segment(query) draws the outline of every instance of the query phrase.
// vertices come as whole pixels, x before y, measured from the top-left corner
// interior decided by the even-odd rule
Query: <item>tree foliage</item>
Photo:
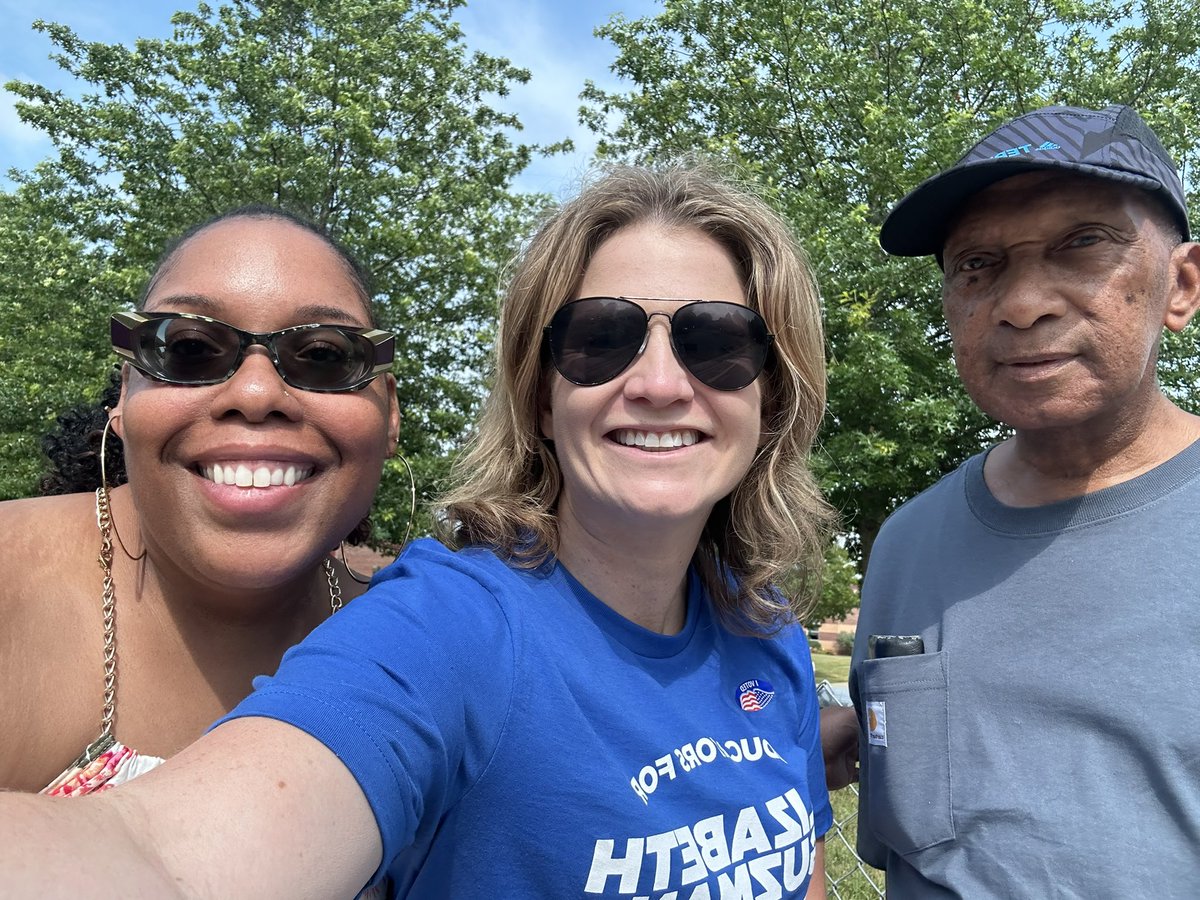
[[[39,439],[56,416],[79,401],[81,386],[92,387],[97,394],[104,386],[102,374],[111,354],[102,341],[107,332],[103,258],[61,224],[53,183],[49,178],[38,185],[41,191],[31,188],[12,194],[0,194],[0,319],[5,325],[0,331],[0,489],[6,497],[28,492],[42,470]]]
[[[22,119],[48,134],[57,156],[23,175],[5,210],[39,209],[23,228],[61,237],[62,251],[86,257],[90,267],[59,266],[72,274],[59,285],[15,287],[7,296],[29,316],[49,318],[71,300],[87,306],[87,319],[65,347],[95,359],[108,359],[102,317],[132,299],[163,246],[188,226],[251,201],[279,204],[327,228],[367,264],[382,320],[399,333],[396,370],[403,421],[401,449],[413,463],[423,495],[443,472],[448,450],[462,435],[481,393],[499,273],[542,198],[514,193],[512,183],[534,155],[562,150],[513,142],[520,122],[492,105],[529,74],[504,59],[468,52],[452,15],[463,0],[316,0],[270,3],[234,0],[226,5],[176,13],[171,39],[137,41],[133,47],[87,42],[64,24],[35,23],[55,44],[57,62],[83,87],[76,97],[23,81],[11,83]],[[375,516],[383,537],[398,541],[407,521],[409,481],[400,463],[390,465]],[[60,393],[99,392],[104,379],[91,371],[60,373]],[[16,394],[34,368],[6,369],[3,390]],[[7,432],[58,409],[45,403],[4,425]],[[8,496],[25,489],[9,479],[2,485]],[[91,292],[79,293],[77,282],[94,276]]]
[[[940,307],[939,271],[931,260],[887,259],[877,245],[878,228],[891,205],[920,181],[955,161],[968,146],[1005,119],[1052,102],[1098,107],[1114,102],[1131,103],[1150,121],[1183,167],[1185,182],[1196,188],[1200,125],[1200,21],[1191,2],[1150,0],[1136,3],[1101,0],[950,0],[935,5],[911,0],[665,0],[661,14],[633,22],[619,17],[598,32],[619,48],[614,70],[633,86],[612,92],[588,84],[581,119],[602,136],[601,153],[640,160],[698,152],[731,160],[770,195],[792,220],[810,256],[826,299],[829,365],[829,410],[818,461],[829,496],[844,514],[852,549],[864,557],[885,515],[1002,433],[971,405],[955,377]],[[1184,398],[1195,387],[1193,339],[1168,340],[1161,376],[1170,391]]]
[[[842,619],[859,605],[859,585],[861,581],[857,567],[844,546],[837,542],[831,542],[826,549],[824,575],[819,596],[804,616],[803,623],[807,628],[816,628],[823,622]],[[779,586],[786,594],[802,587],[804,580],[801,573],[797,572],[781,578]]]

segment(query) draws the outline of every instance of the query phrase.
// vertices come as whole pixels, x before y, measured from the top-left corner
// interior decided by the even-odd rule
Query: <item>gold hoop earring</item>
[[[368,577],[364,577],[350,566],[346,558],[344,539],[339,545],[339,550],[342,563],[344,568],[351,578],[351,579],[360,584],[369,584],[372,578]]]
[[[416,507],[415,478],[412,468],[402,453],[397,449],[394,454],[399,457],[405,468],[410,480],[410,510],[404,539],[401,545],[401,550],[406,546],[410,538]]]
[[[130,554],[120,535],[115,518],[111,513],[110,489],[107,481],[106,468],[106,445],[109,432],[112,427],[113,419],[117,418],[119,414],[108,416],[102,433],[100,451],[100,461],[101,489],[104,494],[106,507],[110,510],[109,515],[112,529],[122,550],[129,559],[136,562],[144,558],[146,554],[146,547],[137,557]]]
[[[397,553],[406,546],[410,538],[416,507],[415,477],[411,466],[403,455],[396,451],[395,455],[399,457],[404,465],[410,481],[410,510],[404,540],[399,546]],[[369,584],[371,579],[362,577],[350,567],[346,560],[345,551],[345,540],[339,543],[339,549],[343,565],[352,579],[361,584]]]

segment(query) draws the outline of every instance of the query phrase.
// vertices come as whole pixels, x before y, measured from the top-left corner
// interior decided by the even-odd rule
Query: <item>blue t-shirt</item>
[[[371,589],[286,654],[276,677],[256,679],[256,691],[230,715],[271,717],[293,724],[327,745],[351,770],[374,810],[383,843],[383,875],[399,897],[659,897],[804,896],[812,867],[814,843],[832,823],[819,740],[819,715],[807,642],[797,626],[773,638],[736,636],[717,623],[697,576],[690,575],[686,624],[675,636],[653,633],[625,619],[594,597],[554,561],[534,570],[516,569],[485,550],[450,551],[433,541],[419,541],[376,578]]]

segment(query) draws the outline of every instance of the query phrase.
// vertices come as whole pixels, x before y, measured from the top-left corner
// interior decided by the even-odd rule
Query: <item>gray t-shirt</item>
[[[1139,478],[1077,498],[1037,508],[1009,508],[993,498],[982,478],[984,455],[975,457],[895,513],[884,525],[871,553],[852,663],[851,687],[866,733],[861,747],[860,854],[873,865],[887,868],[888,898],[1200,898],[1200,447],[1199,442]],[[866,660],[869,634],[922,635],[924,654]]]

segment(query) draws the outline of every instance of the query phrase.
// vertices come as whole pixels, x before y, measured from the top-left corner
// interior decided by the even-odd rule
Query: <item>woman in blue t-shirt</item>
[[[1,810],[9,824],[20,817],[24,856],[47,866],[70,854],[70,872],[107,878],[118,836],[124,889],[238,896],[353,896],[360,888],[401,897],[824,897],[823,836],[830,824],[811,663],[797,616],[804,598],[784,598],[771,584],[786,570],[818,571],[830,516],[806,463],[824,404],[823,343],[817,292],[785,224],[755,195],[705,170],[671,167],[609,169],[548,219],[522,253],[502,307],[493,391],[442,505],[441,541],[418,541],[352,605],[287,654],[278,672],[203,739],[153,774],[71,813],[16,801]],[[73,843],[100,826],[114,838],[85,865]]]

